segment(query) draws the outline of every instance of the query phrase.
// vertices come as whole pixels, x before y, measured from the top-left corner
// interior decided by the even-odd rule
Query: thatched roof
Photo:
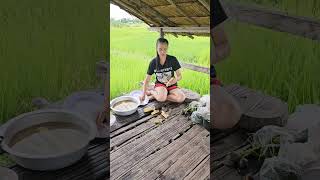
[[[189,35],[205,35],[209,34],[210,20],[210,0],[111,0],[111,4],[112,3],[118,6],[132,15],[140,19],[150,26],[150,27],[174,27],[174,34]],[[181,27],[192,27],[192,31],[181,31],[177,30]],[[166,28],[168,30],[164,32],[171,32],[170,28]],[[205,33],[203,29],[206,29]],[[188,28],[181,28],[186,29]]]

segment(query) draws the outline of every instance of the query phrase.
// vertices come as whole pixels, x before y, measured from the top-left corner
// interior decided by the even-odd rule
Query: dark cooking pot
[[[28,169],[35,170],[56,170],[70,165],[81,159],[87,151],[89,142],[94,139],[96,133],[96,129],[93,123],[91,123],[74,113],[70,111],[59,109],[45,109],[23,114],[14,118],[9,121],[4,130],[3,137],[1,145],[3,150],[7,152],[16,163]],[[28,146],[24,147],[25,144],[18,146],[19,139],[32,136],[25,133],[33,132],[37,127],[39,130],[38,134],[31,134],[34,138],[27,144]],[[55,151],[54,149],[59,149],[59,151]],[[49,146],[52,145],[53,144],[56,146]],[[48,128],[43,128],[48,126]]]

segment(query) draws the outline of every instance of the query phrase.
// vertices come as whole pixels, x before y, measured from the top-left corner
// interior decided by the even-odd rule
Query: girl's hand
[[[146,93],[143,93],[140,97],[140,102],[143,102],[145,99]]]
[[[174,77],[170,79],[166,84],[167,88],[168,87],[176,83],[177,82],[175,78]]]

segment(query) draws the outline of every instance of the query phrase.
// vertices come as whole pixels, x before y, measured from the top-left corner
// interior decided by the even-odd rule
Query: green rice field
[[[95,63],[102,59],[106,59],[108,36],[108,25],[106,20],[109,12],[109,5],[101,1],[79,1],[73,0],[67,1],[33,0],[27,1],[6,0],[1,1],[0,12],[0,123],[3,123],[9,119],[19,114],[33,110],[31,103],[32,98],[40,96],[44,97],[51,101],[58,100],[68,95],[74,91],[97,87],[98,83],[95,73]]]
[[[159,36],[159,33],[149,31],[146,25],[139,25],[135,26],[111,27],[110,44],[110,60],[111,64],[110,66],[111,70],[110,75],[111,99],[136,89],[141,89],[138,83],[144,79],[146,74],[149,63],[156,55],[156,41]],[[209,67],[210,59],[210,52],[209,37],[196,37],[193,39],[186,37],[180,36],[177,38],[171,35],[165,36],[169,41],[169,47],[168,54],[176,56],[179,61],[196,64],[207,67]],[[182,87],[193,90],[201,94],[207,94],[210,92],[209,87],[209,75],[202,73],[189,70],[183,70],[182,75],[182,80],[177,84]]]
[[[280,98],[284,101],[288,103],[290,112],[293,112],[296,106],[301,104],[320,103],[320,70],[320,42],[307,39],[281,32],[277,32],[270,30],[230,20],[224,25],[227,32],[232,49],[231,56],[224,62],[216,66],[219,77],[223,80],[225,84],[236,83],[250,87]],[[292,15],[306,16],[320,19],[320,2],[311,0],[304,1],[282,0],[243,0],[241,1],[250,4],[258,4],[265,7],[286,12]]]

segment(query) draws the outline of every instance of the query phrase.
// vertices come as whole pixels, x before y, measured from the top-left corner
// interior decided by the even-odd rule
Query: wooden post
[[[163,28],[160,28],[160,37],[163,38],[164,38],[164,35]]]

